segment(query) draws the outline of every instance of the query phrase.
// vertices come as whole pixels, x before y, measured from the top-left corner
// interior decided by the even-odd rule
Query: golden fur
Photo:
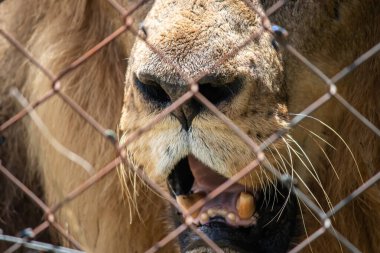
[[[380,139],[333,98],[318,110],[308,119],[292,130],[286,140],[291,147],[281,140],[266,153],[272,164],[295,174],[300,186],[311,198],[315,197],[327,212],[330,203],[335,204],[350,193],[378,171],[380,162]],[[277,52],[271,44],[270,35],[264,34],[246,47],[236,56],[212,71],[227,82],[237,77],[244,77],[243,92],[226,104],[219,105],[219,109],[256,142],[262,141],[275,131],[286,126],[293,113],[299,113],[328,90],[321,80],[286,51]],[[74,100],[105,128],[120,129],[121,139],[145,124],[162,110],[152,108],[132,86],[134,75],[141,79],[153,74],[160,82],[182,86],[181,92],[169,90],[172,99],[177,99],[187,86],[171,66],[152,53],[143,42],[126,33],[62,79],[62,91]],[[254,32],[260,29],[260,18],[241,1],[180,0],[176,1],[155,0],[134,14],[136,28],[142,19],[148,36],[148,41],[164,53],[171,62],[179,65],[186,75],[194,77]],[[168,233],[165,210],[166,203],[127,172],[125,184],[121,184],[114,172],[59,211],[56,219],[91,252],[143,252]],[[56,74],[121,25],[119,14],[105,1],[98,0],[58,1],[14,1],[0,3],[0,27],[13,34],[41,63]],[[380,41],[380,9],[376,0],[331,1],[290,1],[271,17],[272,21],[287,28],[290,34],[289,42],[328,76],[332,76]],[[255,158],[251,150],[216,117],[210,113],[204,112],[193,120],[191,134],[185,133],[176,117],[168,116],[127,148],[133,164],[143,167],[149,176],[161,184],[179,159],[191,153],[207,165],[228,178]],[[30,173],[41,182],[45,200],[50,204],[56,203],[88,177],[85,171],[56,151],[43,137],[30,119],[25,119],[3,133],[7,141],[0,148],[2,163],[20,177]],[[114,147],[57,96],[38,108],[37,112],[53,134],[61,143],[87,160],[96,168],[101,168],[116,156]],[[51,88],[51,82],[2,38],[0,40],[1,67],[0,72],[0,124],[21,109],[13,98],[8,96],[10,86],[19,88],[29,101],[35,101]],[[335,227],[363,252],[375,252],[380,249],[379,237],[380,207],[379,187],[375,185],[352,203],[341,210],[332,220]],[[380,126],[380,95],[377,83],[380,78],[380,58],[375,56],[337,83],[339,93],[376,126]],[[0,195],[0,207],[10,212],[1,213],[0,222],[7,222],[9,227],[4,231],[13,233],[22,226],[10,226],[15,217],[11,201],[18,201],[10,184],[1,180],[0,188],[9,191]],[[316,252],[335,252],[341,252],[342,246],[330,235],[326,234],[312,243],[309,248]],[[265,172],[261,169],[240,182],[259,188],[267,184]],[[307,234],[314,232],[320,225],[304,205],[300,204]],[[127,189],[135,194],[132,199],[137,202],[138,212],[134,211],[134,204],[122,192]],[[294,149],[292,167],[285,160],[290,158],[286,151]],[[264,7],[269,7],[275,1],[265,1]],[[175,247],[164,251],[177,251]],[[293,242],[301,241],[304,235]],[[260,5],[253,1],[260,10]]]

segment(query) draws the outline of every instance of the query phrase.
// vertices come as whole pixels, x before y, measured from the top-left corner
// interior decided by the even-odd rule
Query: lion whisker
[[[298,157],[300,161],[304,166],[312,175],[318,183],[321,183],[320,178],[319,178],[315,168],[307,155],[303,150],[303,148],[299,145],[297,141],[289,135],[287,135],[292,144],[293,142],[300,151],[302,155],[298,155],[301,154],[294,148],[290,145],[289,146],[290,150]],[[308,163],[310,165],[311,169],[309,167],[301,157],[304,157]]]
[[[316,141],[313,137],[312,139],[316,144],[322,152],[330,165],[333,170],[333,171],[336,176],[338,180],[340,180],[339,176],[335,168],[330,159],[325,151],[318,142],[319,141]]]
[[[126,198],[127,200],[129,212],[130,223],[132,223],[133,219],[133,212],[134,210],[137,211],[137,215],[139,213],[138,210],[138,206],[137,208],[136,201],[137,201],[132,194],[128,186],[129,184],[130,178],[127,174],[126,176],[126,169],[123,163],[122,165],[118,166],[117,171],[119,178],[119,179],[121,182],[121,186],[122,196]],[[132,207],[133,205],[133,209]]]
[[[286,167],[283,161],[282,160],[281,158],[280,161],[281,159],[281,164],[278,160],[273,152],[271,148],[268,148],[268,149],[271,154],[271,156],[280,170],[281,172],[286,173],[287,171],[286,172]],[[274,147],[275,149],[277,148],[275,147]]]
[[[309,236],[306,225],[305,220],[303,213],[303,211],[302,206],[298,197],[297,198],[297,202],[300,210],[300,214],[301,216],[302,222],[306,237],[306,240],[309,240]],[[307,208],[314,218],[318,220],[314,213],[306,206]],[[311,252],[313,253],[313,250],[311,246],[311,243],[308,243],[308,246]]]
[[[316,221],[321,225],[322,225],[320,218],[318,218],[312,210],[305,204],[306,205],[304,205],[307,210]],[[303,213],[303,211],[301,207],[302,206],[298,198],[297,199],[299,205],[300,211],[300,212],[302,219],[304,218]],[[343,253],[343,249],[341,243],[338,239],[336,239],[340,247],[342,253]],[[308,235],[306,227],[305,228],[304,226],[305,233],[308,239]],[[310,244],[309,242],[309,246],[310,248]],[[305,224],[303,225],[305,226]],[[335,233],[335,230],[334,231]]]
[[[333,170],[338,180],[340,180],[339,176],[334,166],[331,161],[326,152],[317,140],[313,137],[314,136],[316,137],[335,150],[337,149],[334,146],[328,142],[323,138],[317,134],[305,127],[301,125],[300,126],[300,127],[309,133],[313,135],[311,137],[312,139],[323,153],[328,162]]]
[[[138,165],[134,164],[134,160],[131,154],[127,152],[128,158],[122,163],[118,166],[117,171],[121,185],[122,196],[124,196],[127,200],[129,212],[130,219],[130,223],[134,222],[133,221],[133,214],[135,213],[140,221],[144,221],[143,220],[142,216],[139,210],[138,201],[139,194],[141,191],[136,187],[144,187],[157,196],[163,199],[163,197],[151,188],[139,175],[136,171],[138,170]],[[120,138],[120,143],[123,143],[126,137],[125,132]]]
[[[293,165],[294,164],[290,164],[285,158],[284,160],[290,167],[291,165],[292,170],[292,174],[294,172],[297,177],[298,180],[304,185],[306,189],[310,194],[320,208],[323,209],[320,203],[311,190],[307,185],[302,179],[299,174],[298,174],[296,170],[294,170]],[[290,145],[284,138],[283,140],[287,147],[291,150],[291,146]]]
[[[269,220],[265,225],[264,223],[263,227],[269,226],[268,225],[276,220],[276,217],[278,222],[290,198],[291,191],[290,189],[287,195],[286,199],[284,203],[278,212],[273,216],[271,220]],[[273,203],[274,205],[274,200]],[[273,210],[273,205],[272,208]]]
[[[281,156],[281,158],[282,156],[285,162],[286,160],[286,162],[292,169],[292,180],[294,177],[293,172],[295,172],[297,175],[298,178],[300,176],[294,171],[293,166],[292,161],[290,162],[280,154]],[[305,186],[308,191],[312,194],[310,190],[301,179],[302,182]],[[313,215],[316,220],[318,220],[318,219],[310,209],[311,214]],[[320,203],[319,206],[321,209]],[[314,199],[318,202],[315,198]]]
[[[290,199],[291,194],[291,190],[290,188],[286,199],[283,205],[279,211],[274,217],[278,216],[277,217],[277,220],[278,222],[282,214],[286,207],[286,206]]]
[[[301,124],[299,124],[299,128],[300,127],[305,130],[312,134],[312,135],[316,137],[322,141],[333,149],[336,150],[336,148],[330,143],[325,139],[321,137],[321,136],[317,134],[313,131],[309,129]]]
[[[282,206],[278,212],[274,215],[272,219],[263,226],[264,227],[268,225],[272,222],[277,218],[277,222],[278,222],[282,214],[286,207],[286,206],[290,199],[291,193],[291,189],[289,189],[288,193],[284,202]],[[293,180],[293,172],[292,170],[291,177]],[[278,190],[275,186],[276,190],[276,192],[278,192],[282,195]],[[276,199],[274,199],[273,204],[275,203]],[[274,206],[272,206],[272,210],[274,207]]]
[[[261,177],[263,181],[263,185],[262,186],[264,198],[263,205],[264,203],[267,208],[269,206],[270,198],[268,201],[267,196],[268,195],[266,190],[268,185],[272,184],[271,183],[268,179],[268,175],[265,172],[264,168],[259,164],[260,169]],[[259,177],[260,179],[260,176]]]
[[[357,162],[353,153],[351,149],[347,143],[343,138],[343,137],[336,132],[333,128],[319,119],[309,115],[299,114],[293,113],[289,113],[289,115],[297,115],[309,118],[314,120],[318,122],[327,128],[339,138],[345,146],[349,152],[355,164],[356,169],[362,182],[363,184],[364,182],[363,178],[362,176]]]
[[[300,156],[296,155],[305,168],[309,171],[313,179],[315,180],[325,196],[329,208],[333,208],[333,207],[332,203],[327,193],[324,188],[320,179],[316,171],[315,167],[314,167],[306,153],[305,153],[300,145],[289,135],[287,137],[298,147],[304,156],[307,160],[310,165],[312,169],[312,171],[307,165]],[[292,151],[294,149],[290,144],[289,147]]]
[[[308,186],[302,178],[297,172],[295,169],[294,172],[297,177],[297,178],[304,186],[314,200],[320,209],[323,210],[321,203],[319,201]]]

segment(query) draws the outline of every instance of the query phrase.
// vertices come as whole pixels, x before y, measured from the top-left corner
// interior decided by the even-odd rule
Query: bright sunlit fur
[[[130,165],[120,167],[57,213],[57,221],[61,224],[91,252],[143,252],[170,231],[165,201],[142,182],[130,169],[143,169],[147,175],[161,184],[175,164],[183,157],[191,153],[208,166],[227,177],[231,176],[255,158],[251,150],[216,117],[210,113],[202,113],[193,120],[191,131],[181,130],[180,123],[169,115],[127,148]],[[338,103],[333,98],[266,150],[266,156],[274,168],[288,173],[298,181],[298,186],[321,208],[327,211],[378,171],[380,162],[380,140],[372,132]],[[276,130],[286,127],[290,119],[299,113],[328,90],[321,80],[297,60],[285,51],[277,52],[271,44],[270,36],[265,32],[262,37],[247,46],[237,56],[221,66],[212,69],[228,78],[238,75],[244,78],[242,92],[219,109],[256,142],[260,143]],[[145,6],[134,15],[136,29],[143,19],[149,41],[190,76],[195,76],[260,27],[260,18],[241,1],[180,0],[176,1],[158,0]],[[71,97],[96,120],[106,128],[119,129],[121,143],[131,133],[151,120],[160,110],[151,108],[132,85],[133,75],[151,71],[165,82],[183,83],[172,68],[149,50],[141,40],[136,42],[132,34],[126,33],[61,80],[62,91]],[[10,32],[45,66],[54,73],[58,73],[85,52],[122,25],[119,14],[107,1],[95,0],[25,1],[21,0],[5,1],[0,6],[1,27]],[[270,18],[274,22],[285,27],[290,33],[289,42],[328,75],[332,76],[380,41],[380,9],[376,0],[331,1],[290,1]],[[42,184],[45,198],[48,204],[55,204],[89,177],[86,172],[53,149],[29,119],[10,127],[4,134],[8,142],[0,147],[0,160],[17,175],[35,175]],[[37,112],[54,136],[66,147],[90,161],[95,169],[100,169],[117,155],[114,147],[57,96],[38,108]],[[51,82],[1,37],[0,42],[1,67],[0,72],[0,124],[20,110],[13,98],[7,95],[10,87],[18,87],[29,101],[34,101],[51,88]],[[375,185],[333,217],[333,226],[363,252],[377,252],[380,248],[380,211],[379,187]],[[376,55],[338,83],[338,92],[375,125],[380,126],[380,104],[378,84],[380,77],[380,58]],[[0,222],[9,223],[4,232],[15,233],[17,228],[12,228],[12,204],[17,198],[9,183],[1,178],[0,189],[8,189],[0,194],[0,210],[10,210],[1,213]],[[315,215],[299,200],[302,234],[292,242],[293,246],[320,227]],[[315,252],[341,252],[344,248],[333,236],[326,234],[314,242],[306,249]],[[261,166],[240,182],[259,189],[274,183],[273,176]],[[164,252],[176,252],[177,248],[173,243]],[[265,1],[265,9],[276,1]],[[282,210],[270,221],[276,222]],[[270,206],[272,201],[269,197],[264,203]],[[127,6],[129,1],[118,1]]]

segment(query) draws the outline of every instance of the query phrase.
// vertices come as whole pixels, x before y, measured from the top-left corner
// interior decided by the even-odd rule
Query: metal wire
[[[317,110],[328,101],[333,98],[340,102],[343,106],[375,134],[380,137],[380,130],[339,94],[336,83],[355,69],[380,51],[380,42],[356,59],[353,63],[344,68],[334,76],[330,78],[291,45],[286,42],[287,33],[284,29],[276,27],[276,31],[272,30],[269,17],[285,5],[286,1],[279,1],[264,12],[258,11],[251,1],[243,0],[249,8],[261,18],[262,29],[250,36],[216,62],[211,62],[209,67],[194,78],[187,76],[182,69],[167,58],[164,53],[149,42],[146,37],[140,35],[133,27],[134,21],[130,16],[150,0],[141,0],[132,5],[127,9],[114,0],[108,0],[111,6],[119,13],[124,24],[66,67],[56,74],[40,63],[10,32],[0,29],[0,35],[19,51],[51,81],[51,89],[44,95],[37,100],[29,103],[18,90],[13,90],[13,94],[23,106],[22,110],[0,125],[0,133],[12,127],[25,116],[29,114],[39,129],[49,140],[54,147],[64,156],[78,164],[91,174],[89,178],[69,193],[59,202],[49,207],[0,163],[0,172],[29,197],[45,214],[43,223],[30,231],[27,238],[18,237],[0,234],[0,241],[14,243],[6,252],[14,252],[21,247],[46,252],[78,253],[83,251],[56,246],[31,240],[50,227],[54,229],[78,249],[84,248],[75,239],[56,222],[55,213],[68,203],[76,198],[115,170],[117,166],[128,161],[124,148],[134,142],[168,115],[190,99],[194,98],[207,108],[217,117],[250,148],[257,158],[210,193],[203,199],[194,204],[189,210],[181,210],[175,200],[162,188],[146,176],[143,171],[134,169],[133,166],[126,166],[136,173],[147,184],[171,204],[185,215],[185,222],[176,228],[145,252],[151,253],[157,252],[187,229],[191,229],[195,233],[211,248],[216,252],[224,251],[205,234],[192,225],[192,218],[191,214],[216,197],[249,173],[261,166],[287,186],[309,209],[313,211],[320,221],[321,227],[293,248],[290,252],[298,252],[327,232],[333,236],[351,252],[361,252],[348,239],[333,227],[330,218],[338,212],[351,201],[377,183],[380,178],[380,172],[373,176],[327,212],[323,211],[309,196],[301,191],[290,175],[281,173],[272,166],[267,159],[264,152],[270,145],[284,136],[289,130],[297,125],[313,112]],[[261,143],[256,143],[204,96],[199,92],[198,82],[214,68],[222,64],[236,55],[254,40],[268,32],[289,52],[326,84],[329,90],[306,108],[289,122],[288,128],[281,129],[274,133]],[[99,52],[107,45],[126,32],[132,33],[141,40],[164,62],[174,69],[189,86],[189,90],[149,122],[132,133],[121,143],[117,140],[116,135],[113,131],[104,127],[82,108],[69,96],[61,92],[61,79]],[[66,148],[56,140],[35,112],[36,107],[43,106],[51,97],[58,97],[88,123],[102,136],[110,141],[114,146],[118,156],[102,168],[94,168],[89,162]]]

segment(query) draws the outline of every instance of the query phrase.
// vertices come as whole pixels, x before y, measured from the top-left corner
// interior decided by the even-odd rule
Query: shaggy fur
[[[64,77],[62,81],[62,91],[73,99],[104,127],[117,130],[119,123],[121,139],[145,124],[163,109],[151,105],[138,91],[133,83],[135,76],[143,81],[159,83],[173,101],[188,88],[182,78],[143,43],[127,33],[106,47],[84,64]],[[217,106],[255,141],[260,142],[275,131],[286,126],[292,113],[298,113],[328,90],[322,81],[286,51],[277,52],[266,32],[261,37],[244,48],[239,54],[211,72],[226,83],[242,77],[243,83],[242,91],[230,101]],[[376,136],[337,102],[333,99],[311,115],[325,123],[309,118],[290,132],[303,151],[292,145],[302,157],[293,156],[293,165],[285,163],[284,170],[296,173],[301,188],[311,196],[315,196],[326,211],[329,206],[326,195],[334,205],[380,169],[380,142]],[[150,43],[162,51],[171,62],[179,65],[186,75],[194,77],[254,32],[261,30],[260,18],[241,1],[180,0],[176,1],[158,0],[145,6],[134,15],[136,26],[142,19]],[[116,173],[111,174],[58,212],[57,220],[91,252],[143,252],[169,232],[166,219],[165,203],[131,175],[120,170],[126,180],[121,184]],[[51,1],[13,0],[0,3],[0,27],[10,32],[45,66],[57,73],[121,25],[119,14],[104,0]],[[311,1],[290,1],[271,17],[272,22],[288,28],[290,43],[328,75],[332,76],[380,41],[380,7],[376,0]],[[127,148],[132,164],[143,167],[149,176],[161,183],[180,159],[191,153],[204,163],[228,178],[249,163],[255,157],[247,146],[218,119],[206,110],[193,119],[191,131],[184,131],[175,116],[169,116]],[[0,158],[4,165],[34,188],[42,186],[44,199],[50,204],[56,203],[88,177],[85,172],[53,149],[28,118],[2,133],[6,140],[0,147]],[[87,160],[96,168],[100,168],[117,156],[114,148],[76,113],[59,98],[55,97],[36,110],[50,130],[61,143]],[[18,87],[30,102],[39,99],[51,86],[51,82],[4,40],[0,38],[0,124],[21,109],[8,94],[10,87]],[[377,252],[380,248],[380,212],[380,188],[375,185],[337,214],[333,220],[334,226],[363,252]],[[339,93],[376,126],[380,126],[380,95],[377,82],[380,78],[380,58],[375,56],[337,83]],[[20,211],[32,209],[19,206],[24,202],[18,191],[4,178],[0,178],[0,223],[6,233],[14,233],[24,226],[13,222]],[[312,243],[309,248],[316,252],[332,252],[341,252],[342,246],[330,235],[326,234]],[[298,242],[317,229],[320,224],[301,203],[302,215],[306,229],[301,229],[301,236],[292,243]],[[279,141],[266,154],[275,165],[288,158],[286,142]],[[266,185],[265,172],[260,169],[240,182],[259,189]],[[122,193],[127,190],[135,193],[131,200]],[[274,1],[263,1],[264,8],[270,6]],[[177,251],[176,247],[172,245],[164,252]],[[316,173],[310,173],[305,167],[315,168]],[[134,200],[137,204],[138,212],[134,211]],[[260,4],[255,0],[254,4],[261,10]]]

